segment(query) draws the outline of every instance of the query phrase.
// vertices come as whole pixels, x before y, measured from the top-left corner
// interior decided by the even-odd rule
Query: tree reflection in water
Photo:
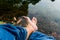
[[[18,17],[23,16],[23,15],[27,16],[28,12],[28,4],[30,3],[35,4],[40,0],[24,0],[26,1],[22,0],[0,0],[0,20],[2,20],[10,22],[14,19],[12,18],[15,17],[18,19]]]
[[[56,0],[51,0],[53,2]]]
[[[22,0],[0,0],[0,20],[7,21],[5,22],[10,22],[11,24],[12,21],[16,21],[12,18],[16,17],[18,21],[18,17],[25,15],[26,17],[28,14],[28,5],[31,3],[34,5],[40,1],[41,0],[24,0],[26,1]],[[50,20],[48,19],[46,19],[46,17],[40,15],[40,17],[38,17],[39,21],[38,20],[39,24],[38,22],[39,30],[40,31],[44,33],[49,35],[53,35],[55,37],[59,39],[60,37],[56,32],[57,31],[53,31],[55,30],[54,27],[52,29],[54,30],[49,29],[53,26],[55,26],[55,24],[53,23],[50,24]],[[30,17],[34,15],[35,14],[31,14],[31,16]],[[56,0],[51,0],[52,2]]]

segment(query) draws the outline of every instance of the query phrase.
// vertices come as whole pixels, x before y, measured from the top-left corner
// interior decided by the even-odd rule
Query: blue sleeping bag
[[[27,33],[26,29],[22,28],[24,27],[19,26],[15,26],[11,24],[1,24],[0,27],[0,40],[26,40]],[[50,36],[48,36],[40,32],[36,31],[37,32],[34,32],[30,35],[28,40],[55,40],[55,38]]]

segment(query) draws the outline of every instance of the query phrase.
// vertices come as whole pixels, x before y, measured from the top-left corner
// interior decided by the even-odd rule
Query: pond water
[[[44,33],[49,34],[47,35],[51,34],[58,38],[57,40],[60,40],[58,35],[60,35],[60,4],[59,6],[60,2],[59,0],[55,0],[53,3],[51,0],[42,0],[40,1],[34,5],[31,3],[27,6],[29,7],[28,10],[28,16],[30,16],[32,18],[34,15],[38,20],[38,24],[37,24],[39,28],[39,31],[42,31]],[[48,31],[47,32],[47,30],[48,30]]]
[[[48,34],[48,35],[52,35],[57,38],[57,40],[60,40],[59,38],[60,38],[59,34],[60,35],[60,5],[59,4],[60,4],[60,0],[36,0],[34,1],[34,0],[22,0],[18,4],[17,3],[12,6],[12,5],[7,5],[7,6],[2,5],[0,6],[0,16],[1,16],[1,18],[0,19],[3,18],[3,20],[8,20],[4,18],[3,17],[7,16],[9,18],[11,19],[11,17],[14,17],[15,15],[17,17],[23,16],[24,14],[25,16],[29,16],[31,19],[32,17],[36,17],[38,19],[38,22],[37,25],[39,27],[39,31],[40,31],[46,34]],[[1,13],[4,13],[4,15],[2,14]],[[5,4],[6,5],[6,4]],[[2,17],[3,16],[3,17]]]
[[[58,19],[60,19],[60,18],[58,18],[59,17],[59,13],[57,14],[58,10],[56,10],[56,8],[54,8],[54,3],[52,3],[51,1],[48,1],[46,0],[44,1],[45,0],[40,1],[34,5],[31,3],[28,5],[29,8],[28,8],[28,16],[32,17],[35,16],[38,19],[38,24],[42,26],[43,25],[43,26],[46,26],[46,27],[49,26],[50,27],[50,24],[54,26],[54,25],[58,25],[57,22],[54,21],[58,21]],[[57,15],[58,15],[58,16]],[[46,25],[47,24],[47,25]],[[49,29],[50,29],[50,28]]]

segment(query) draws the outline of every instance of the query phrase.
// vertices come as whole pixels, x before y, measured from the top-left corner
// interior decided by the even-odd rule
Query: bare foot
[[[36,24],[37,24],[37,20],[34,16],[32,19],[32,21],[35,25],[32,24],[32,26],[35,26],[32,28],[35,28],[35,31],[39,29],[38,28]]]
[[[23,16],[26,21],[27,21],[28,25],[26,27],[27,32],[27,36],[26,40],[27,40],[31,33],[37,30],[38,30],[38,28],[36,24],[37,24],[37,20],[34,16],[31,21],[30,18],[25,16]]]
[[[37,20],[34,16],[32,19],[32,22],[35,24],[37,24]]]
[[[26,20],[28,24],[27,27],[31,27],[29,28],[33,29],[33,31],[39,30],[38,29],[38,28],[36,24],[37,24],[37,20],[34,16],[31,21],[30,18],[25,16],[23,16]]]

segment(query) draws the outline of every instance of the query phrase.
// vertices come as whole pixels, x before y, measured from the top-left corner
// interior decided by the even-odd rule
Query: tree
[[[18,18],[19,16],[23,16],[23,15],[27,16],[28,12],[28,4],[30,3],[35,4],[40,0],[0,0],[0,20],[4,20],[9,21],[13,20],[13,18],[14,16]]]

